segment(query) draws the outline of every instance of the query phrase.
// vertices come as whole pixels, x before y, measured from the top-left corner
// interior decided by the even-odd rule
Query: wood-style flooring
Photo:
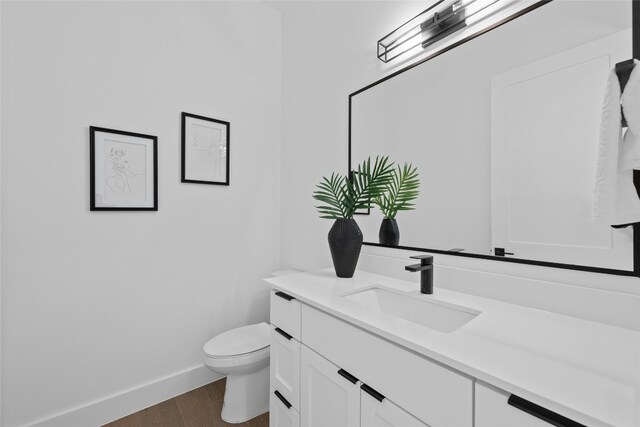
[[[230,424],[223,421],[220,417],[223,401],[226,379],[222,379],[145,409],[105,425],[104,427],[166,427],[215,427],[230,426],[253,427],[268,427],[269,423],[268,412],[242,424]]]

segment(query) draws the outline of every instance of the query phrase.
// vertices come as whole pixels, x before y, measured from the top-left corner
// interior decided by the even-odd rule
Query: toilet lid
[[[206,343],[204,347],[205,354],[211,357],[226,357],[239,355],[254,352],[269,346],[270,342],[270,326],[266,323],[262,323],[245,326],[229,330],[215,337]]]

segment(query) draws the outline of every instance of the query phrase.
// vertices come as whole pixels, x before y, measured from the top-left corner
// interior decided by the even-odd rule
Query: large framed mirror
[[[396,218],[400,232],[399,248],[622,275],[637,276],[640,272],[639,225],[617,228],[592,221],[592,210],[598,154],[600,120],[608,75],[617,63],[639,56],[638,5],[632,6],[633,0],[543,1],[454,47],[404,68],[349,95],[349,168],[367,158],[387,154],[393,161],[417,165],[421,183],[415,210],[400,212]],[[380,245],[378,235],[383,215],[374,207],[367,213],[357,217],[366,245]]]

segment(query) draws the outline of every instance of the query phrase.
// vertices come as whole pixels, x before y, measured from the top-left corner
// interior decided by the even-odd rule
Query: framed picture
[[[157,137],[154,136],[91,126],[90,131],[90,211],[113,210],[141,210],[158,211],[157,176]]]
[[[354,215],[369,215],[371,214],[371,210],[370,207],[365,209],[363,208],[357,209],[354,213]]]
[[[181,182],[220,185],[229,185],[230,139],[230,123],[224,121],[182,112],[182,173]]]

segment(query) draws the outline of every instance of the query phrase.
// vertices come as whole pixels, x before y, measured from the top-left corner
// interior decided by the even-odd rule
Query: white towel
[[[597,222],[613,225],[617,225],[640,222],[640,199],[633,184],[633,169],[640,169],[640,142],[638,138],[640,134],[640,68],[637,60],[622,97],[618,77],[614,70],[610,73],[606,90],[601,119],[599,149],[594,202],[592,212],[593,219]],[[629,126],[623,140],[621,121],[621,102]]]
[[[628,127],[624,136],[622,146],[619,166],[621,171],[635,169],[640,170],[640,65],[640,61],[636,60],[634,62],[635,66],[631,73],[629,80],[621,97],[621,102],[623,111]]]

